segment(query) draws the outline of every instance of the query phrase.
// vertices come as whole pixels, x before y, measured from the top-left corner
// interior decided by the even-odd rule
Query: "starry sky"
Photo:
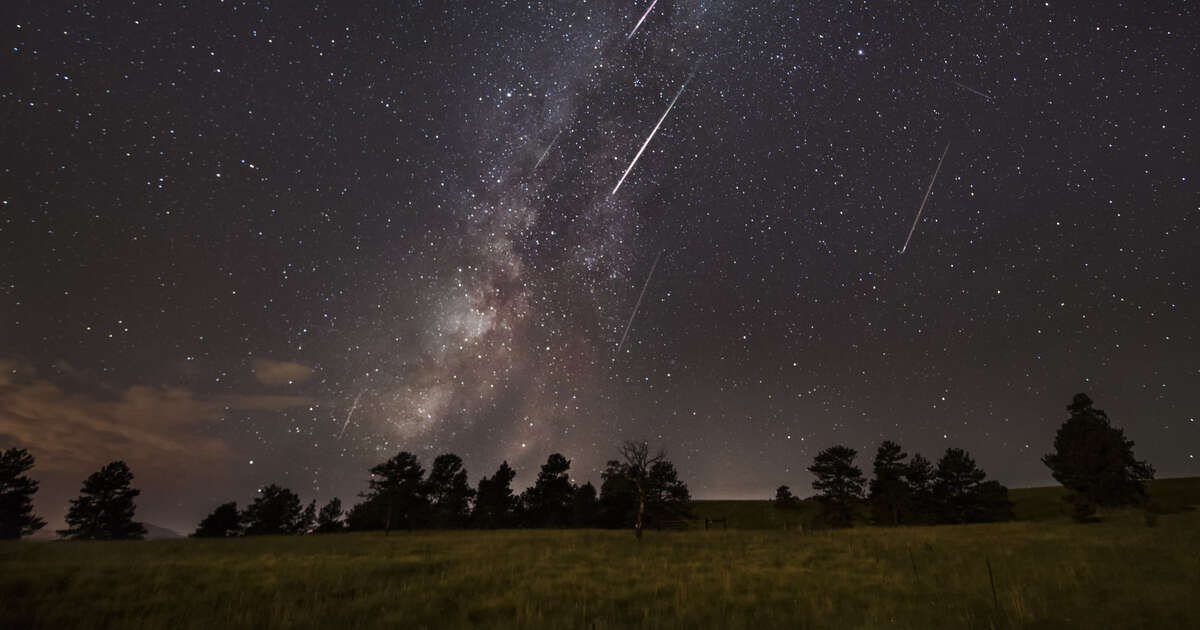
[[[28,0],[5,10],[0,65],[0,447],[25,446],[37,457],[38,511],[56,526],[84,476],[112,459],[125,458],[142,490],[139,518],[186,532],[220,501],[248,502],[261,485],[280,482],[307,499],[354,501],[372,465],[406,449],[428,462],[447,450],[463,456],[473,482],[507,458],[524,488],[552,451],[567,455],[576,481],[593,480],[624,438],[661,444],[699,498],[768,498],[781,483],[807,494],[812,455],[837,442],[858,448],[864,468],[882,438],[935,458],[948,446],[966,447],[993,477],[1014,487],[1051,482],[1041,462],[1073,394],[1085,390],[1163,476],[1200,475],[1198,299],[1198,15],[1191,2],[855,2],[751,3],[731,0],[291,3],[230,1],[87,3]]]

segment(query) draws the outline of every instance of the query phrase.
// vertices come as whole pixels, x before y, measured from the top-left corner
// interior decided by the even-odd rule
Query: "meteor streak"
[[[948,142],[939,161],[918,211],[916,217],[900,253],[904,254],[907,248],[929,196],[933,185],[939,172],[950,145]]]
[[[633,29],[627,36],[627,41],[631,39],[632,37],[637,31],[648,15],[653,9],[657,2],[657,0],[654,0],[638,21]]]
[[[338,436],[339,440],[343,435],[355,411],[361,397],[365,390],[363,390],[357,395],[352,404],[342,428],[342,429]]]
[[[961,88],[971,92],[984,98],[990,101],[994,101],[993,97],[989,95],[978,90],[972,88],[961,83],[957,81],[951,80],[952,83]]]
[[[563,130],[560,130],[554,137],[551,142],[547,147],[535,164],[533,169],[535,172],[542,162],[543,162],[550,152]]]
[[[651,279],[661,256],[664,250],[660,249],[652,265],[645,281],[643,287],[620,340],[616,347],[615,353],[619,353],[621,347],[626,339],[632,323],[639,309]]]
[[[627,176],[640,158],[642,154],[659,129],[692,77],[689,76],[670,103],[668,107],[651,132],[610,194],[610,196],[615,195],[625,180]]]

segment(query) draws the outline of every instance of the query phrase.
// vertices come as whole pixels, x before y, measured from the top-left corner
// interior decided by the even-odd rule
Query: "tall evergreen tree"
[[[330,500],[318,513],[316,531],[318,533],[333,533],[345,530],[345,525],[342,521],[343,513],[341,501],[335,497]]]
[[[272,483],[261,489],[258,495],[241,515],[246,535],[279,535],[304,533],[304,510],[300,497],[290,490]]]
[[[935,523],[937,519],[933,488],[935,473],[933,463],[920,454],[914,454],[905,467],[904,476],[910,511],[909,522],[916,523]]]
[[[573,498],[571,522],[571,527],[582,528],[594,527],[597,523],[598,511],[599,506],[596,488],[592,483],[588,482],[576,488]]]
[[[890,441],[885,441],[878,447],[873,466],[874,477],[869,484],[868,500],[871,506],[875,522],[898,525],[909,517],[911,499],[908,484],[905,479],[907,455],[897,443]]]
[[[648,475],[647,502],[647,512],[650,524],[660,526],[665,521],[678,521],[692,516],[690,492],[686,484],[680,480],[673,464],[665,458],[652,464]]]
[[[227,502],[218,506],[200,522],[192,537],[230,537],[239,536],[242,532],[242,519],[235,502]]]
[[[533,527],[564,527],[569,525],[575,489],[568,475],[571,462],[558,452],[549,456],[547,463],[542,466],[534,485],[521,495],[525,510],[526,525]]]
[[[10,448],[0,453],[0,539],[15,539],[34,533],[45,525],[45,521],[33,514],[32,498],[38,488],[38,482],[25,475],[34,466],[34,457],[24,449]]]
[[[516,501],[511,488],[511,483],[515,476],[515,471],[504,461],[493,476],[481,478],[472,515],[472,521],[476,527],[491,529],[511,527],[514,523],[514,509]]]
[[[367,505],[363,509],[363,515],[371,515],[376,522],[371,529],[382,527],[386,533],[396,526],[411,528],[424,526],[428,518],[429,506],[427,486],[423,480],[424,471],[415,455],[408,452],[401,452],[392,458],[370,469],[369,491],[365,495]],[[351,523],[355,521],[354,512],[360,508],[356,505],[351,514]]]
[[[1071,492],[1066,499],[1074,505],[1076,518],[1082,520],[1092,516],[1096,506],[1118,506],[1142,502],[1146,496],[1145,482],[1154,478],[1154,468],[1143,460],[1136,460],[1133,451],[1134,442],[1124,437],[1123,429],[1112,427],[1106,412],[1093,407],[1093,402],[1085,393],[1075,395],[1068,409],[1070,416],[1058,430],[1054,442],[1054,452],[1046,455],[1042,459],[1057,481]]]
[[[312,532],[316,526],[317,520],[317,513],[315,505],[315,498],[304,508],[298,521],[294,533],[301,534],[306,534]]]
[[[814,464],[807,469],[815,476],[812,486],[818,492],[817,499],[822,507],[822,518],[825,523],[833,527],[848,527],[852,525],[855,511],[862,499],[864,487],[866,483],[861,470],[853,463],[858,451],[848,447],[839,445],[822,450],[814,459]]]
[[[470,516],[470,503],[475,494],[468,481],[468,477],[462,461],[457,455],[449,453],[436,457],[432,466],[427,480],[428,494],[431,501],[433,526],[441,528],[459,528],[465,526]]]
[[[970,522],[978,487],[986,477],[986,473],[978,467],[973,459],[964,449],[948,448],[943,456],[938,462],[935,475],[934,490],[940,522],[953,523],[965,523]]]
[[[67,538],[107,540],[126,539],[141,539],[147,532],[142,523],[133,521],[135,510],[134,500],[141,491],[130,487],[134,476],[123,461],[113,461],[85,479],[79,498],[70,500],[71,504],[66,519],[69,528],[57,531],[59,535]]]
[[[601,474],[601,480],[598,521],[602,527],[614,529],[633,527],[636,521],[638,505],[638,493],[633,481],[626,473],[624,465],[617,460],[608,460],[605,470]]]

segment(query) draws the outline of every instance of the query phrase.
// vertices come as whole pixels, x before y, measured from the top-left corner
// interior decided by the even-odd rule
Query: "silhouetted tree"
[[[651,466],[647,480],[646,503],[646,514],[650,522],[660,527],[664,521],[674,521],[692,517],[690,491],[685,483],[678,479],[678,474],[673,464],[665,458],[656,462]]]
[[[964,449],[948,448],[943,456],[938,462],[935,475],[934,490],[940,522],[955,523],[971,522],[969,517],[975,498],[975,492],[986,476],[985,472],[978,467],[973,459]]]
[[[993,480],[986,480],[976,489],[976,501],[972,515],[972,522],[991,522],[1011,520],[1014,518],[1012,502],[1008,499],[1008,489],[997,481]]]
[[[200,522],[192,537],[232,537],[239,536],[242,532],[241,515],[238,510],[236,502],[227,502],[218,506]]]
[[[637,509],[634,525],[635,537],[640,540],[644,530],[647,499],[649,492],[649,472],[652,466],[665,459],[665,453],[660,449],[654,456],[650,455],[647,443],[627,440],[618,448],[623,461],[624,474],[632,481],[637,493]]]
[[[963,449],[949,448],[938,462],[933,487],[939,523],[968,523],[1011,519],[1011,505],[1007,499],[1007,489],[997,482],[985,483],[986,473],[978,467],[972,457]]]
[[[570,461],[560,454],[555,453],[549,456],[547,463],[542,466],[534,485],[522,494],[525,525],[533,527],[566,527],[570,522],[574,489],[568,475]]]
[[[600,526],[613,529],[631,527],[635,524],[638,506],[638,493],[633,481],[626,473],[623,463],[610,459],[601,475],[601,483],[599,503],[600,513],[598,519]]]
[[[777,490],[773,503],[774,507],[784,509],[793,509],[800,506],[800,499],[795,496],[791,491],[789,486],[785,485],[781,485]]]
[[[335,497],[322,507],[317,516],[317,525],[315,531],[317,533],[331,533],[340,532],[345,529],[345,525],[342,521],[343,511],[340,499]]]
[[[16,539],[33,533],[45,525],[45,521],[33,514],[32,498],[38,488],[38,482],[25,475],[34,466],[34,458],[24,449],[10,448],[0,453],[0,539]]]
[[[857,453],[854,449],[840,445],[828,448],[820,452],[814,459],[814,464],[807,469],[817,478],[813,481],[813,488],[818,491],[817,499],[822,507],[822,520],[828,525],[834,527],[848,527],[852,525],[855,510],[862,498],[865,481],[861,470],[853,463]]]
[[[298,521],[295,533],[302,534],[306,534],[312,532],[316,526],[317,518],[317,514],[315,504],[315,498],[304,508]]]
[[[932,462],[920,454],[915,454],[904,468],[904,479],[909,502],[910,515],[908,521],[915,523],[931,523],[936,522],[936,508],[933,489],[935,471]]]
[[[304,508],[298,495],[288,489],[275,484],[271,484],[261,489],[258,496],[250,503],[242,514],[242,521],[246,535],[279,535],[303,533]]]
[[[513,513],[516,501],[511,488],[511,483],[515,476],[515,471],[504,461],[493,476],[480,479],[471,521],[478,527],[492,529],[509,527],[513,525]]]
[[[1075,395],[1068,409],[1070,416],[1058,430],[1054,442],[1054,451],[1041,459],[1050,469],[1055,479],[1071,492],[1065,500],[1073,504],[1076,518],[1083,521],[1095,513],[1096,506],[1117,506],[1138,503],[1146,498],[1145,482],[1154,478],[1154,468],[1146,462],[1135,458],[1133,452],[1134,442],[1124,437],[1123,429],[1112,427],[1106,413],[1093,407],[1093,402],[1085,393]]]
[[[589,482],[575,488],[573,499],[571,525],[577,528],[584,528],[596,526],[599,506],[596,487]]]
[[[367,528],[373,529],[383,527],[386,535],[395,524],[412,529],[425,523],[429,509],[427,487],[423,480],[424,471],[416,457],[409,452],[401,452],[389,460],[370,469],[371,477],[368,492],[363,495],[369,505],[352,509],[350,519],[352,525],[356,524],[356,512],[367,520],[376,521]]]
[[[453,454],[442,454],[434,460],[427,483],[427,490],[432,506],[432,522],[435,527],[446,528],[457,528],[465,526],[470,516],[470,502],[475,492],[469,485],[467,474],[460,457]]]
[[[878,447],[873,466],[873,478],[869,484],[868,500],[876,523],[884,523],[898,525],[909,516],[908,511],[910,507],[910,489],[905,477],[907,466],[905,462],[907,455],[897,443],[890,441],[885,441]]]
[[[69,528],[57,531],[60,536],[77,539],[115,540],[120,539],[141,539],[147,532],[142,523],[133,521],[135,510],[134,499],[141,491],[130,487],[134,476],[123,461],[114,461],[92,474],[84,481],[79,498],[70,500],[71,504],[66,519]]]

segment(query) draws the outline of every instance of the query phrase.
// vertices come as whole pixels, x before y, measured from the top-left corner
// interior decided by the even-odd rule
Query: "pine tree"
[[[542,466],[534,485],[522,494],[522,501],[525,507],[525,524],[532,527],[564,527],[569,525],[572,506],[572,501],[575,490],[568,475],[570,461],[557,452],[548,457],[547,463]]]
[[[814,459],[814,464],[807,469],[816,477],[812,485],[818,492],[817,499],[822,506],[822,520],[831,527],[848,527],[852,525],[855,510],[862,498],[865,481],[861,470],[853,464],[857,451],[848,447],[839,445],[821,451]]]
[[[429,502],[426,485],[423,479],[424,471],[415,455],[408,452],[401,452],[392,458],[370,469],[369,491],[364,495],[367,505],[363,506],[363,513],[371,515],[376,522],[370,528],[383,528],[387,533],[395,526],[411,528],[424,526],[428,518]],[[360,507],[356,506],[351,515]]]
[[[875,522],[896,525],[909,518],[911,498],[908,485],[904,478],[907,468],[905,461],[907,455],[897,443],[885,440],[878,448],[873,467],[874,478],[870,481],[868,500],[871,506]]]
[[[292,533],[299,534],[306,534],[312,532],[316,525],[317,517],[315,503],[315,498],[304,509],[294,528]]]
[[[243,513],[242,517],[246,535],[279,535],[302,533],[304,511],[299,496],[290,490],[272,483],[261,489],[259,494]]]
[[[457,528],[465,526],[470,516],[470,502],[476,493],[469,485],[467,473],[460,458],[456,454],[442,454],[436,458],[430,471],[427,483],[428,488],[427,492],[432,504],[433,526],[443,528]]]
[[[1070,416],[1058,430],[1054,442],[1054,452],[1044,456],[1042,460],[1051,470],[1055,479],[1072,493],[1066,499],[1074,505],[1076,519],[1085,520],[1093,514],[1096,506],[1117,506],[1139,503],[1146,498],[1145,482],[1154,478],[1154,468],[1143,460],[1137,460],[1133,453],[1134,443],[1125,437],[1122,429],[1112,427],[1106,413],[1093,407],[1093,402],[1085,393],[1075,395],[1068,409]]]
[[[514,510],[516,501],[510,484],[515,477],[515,472],[504,460],[492,478],[484,477],[480,480],[471,519],[476,527],[491,529],[511,527],[514,522]]]
[[[331,533],[343,531],[346,525],[341,521],[343,514],[341,500],[335,497],[322,507],[317,517],[317,526],[315,531],[318,533]]]
[[[108,464],[85,480],[79,497],[70,501],[71,505],[66,518],[68,528],[57,532],[63,537],[88,540],[141,539],[147,532],[142,523],[133,521],[135,510],[134,500],[141,491],[130,487],[134,476],[123,461],[115,461]]]
[[[926,524],[936,522],[936,510],[933,489],[935,471],[932,462],[920,454],[915,454],[905,467],[904,476],[910,511],[909,522]]]
[[[577,528],[584,528],[596,526],[599,507],[596,488],[592,483],[588,482],[576,488],[573,498],[572,507],[571,526]]]
[[[207,516],[201,522],[191,537],[231,537],[240,535],[242,531],[241,518],[236,502],[228,502],[218,506]]]
[[[45,525],[45,521],[33,514],[32,498],[38,488],[38,482],[25,475],[34,466],[34,458],[25,449],[11,448],[0,453],[0,539],[16,539],[33,533]]]

